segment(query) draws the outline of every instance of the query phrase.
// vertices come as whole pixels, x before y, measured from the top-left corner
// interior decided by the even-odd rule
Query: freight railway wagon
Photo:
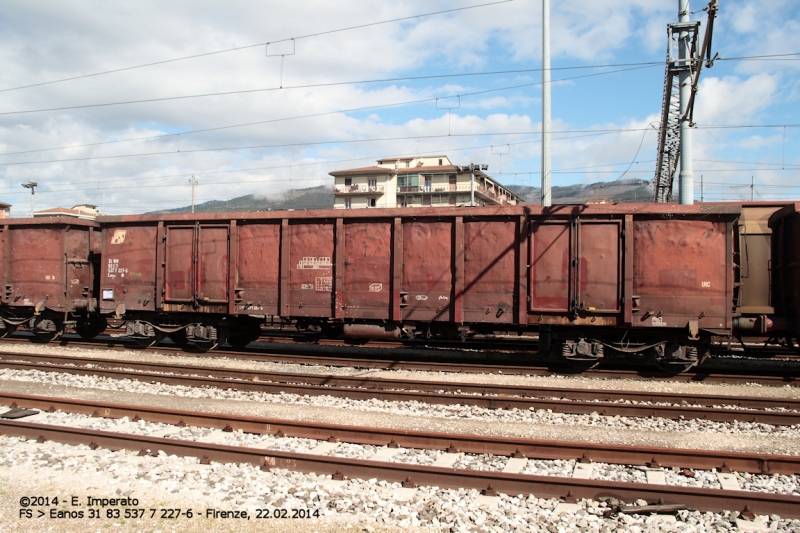
[[[0,225],[0,276],[3,281],[3,290],[0,294],[0,336],[7,336],[21,326],[30,330],[36,340],[46,342],[58,337],[68,325],[85,336],[92,337],[103,331],[105,325],[97,319],[96,283],[100,280],[95,274],[100,256],[91,254],[93,247],[99,249],[102,241],[98,223],[65,217],[37,219],[4,219]]]
[[[771,300],[769,216],[785,205],[700,204],[695,206],[626,204],[537,207],[385,209],[373,210],[103,217],[99,312],[144,345],[169,336],[177,342],[208,350],[226,341],[236,347],[257,338],[263,322],[289,324],[313,334],[361,338],[466,337],[479,333],[540,332],[540,349],[551,349],[578,365],[592,366],[610,352],[648,354],[662,367],[683,371],[703,359],[713,336],[758,335],[764,337],[796,335],[797,299],[776,317]],[[796,262],[781,264],[783,279],[798,291],[796,215],[786,215],[781,226],[779,249],[786,249]]]

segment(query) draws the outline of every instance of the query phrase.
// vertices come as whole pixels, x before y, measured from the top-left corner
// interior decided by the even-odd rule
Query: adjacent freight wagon
[[[35,219],[5,219],[0,227],[0,277],[3,281],[3,291],[0,295],[0,336],[7,336],[21,326],[30,330],[37,340],[47,342],[59,336],[66,327],[72,327],[85,336],[91,337],[101,333],[105,326],[92,314],[97,311],[96,284],[100,279],[95,274],[100,256],[92,254],[93,247],[100,248],[100,226],[94,222],[64,217]]]
[[[765,220],[781,206],[766,205],[746,207],[736,204],[665,205],[661,204],[620,204],[429,209],[290,212],[102,217],[103,234],[99,311],[145,345],[169,335],[177,342],[209,350],[224,342],[240,346],[256,338],[264,322],[294,324],[300,331],[361,338],[468,337],[477,333],[539,332],[543,349],[549,345],[575,364],[591,366],[609,352],[649,353],[661,366],[683,371],[706,355],[712,336],[731,336],[736,328],[773,335],[772,330],[786,328],[786,321],[773,316],[770,300],[769,258],[771,234]]]

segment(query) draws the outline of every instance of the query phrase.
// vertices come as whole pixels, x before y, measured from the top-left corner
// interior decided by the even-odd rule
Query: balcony
[[[338,185],[334,186],[334,195],[382,195],[384,192],[384,186],[382,185],[370,186],[361,184],[347,186],[343,185]]]
[[[439,193],[462,192],[460,193],[470,192],[471,188],[469,183],[464,183],[460,184],[438,184],[427,186],[398,186],[396,193],[401,194]],[[476,183],[474,189],[476,194],[484,197],[498,204],[509,204],[508,200],[503,196],[498,195],[492,190],[485,187],[481,186]]]

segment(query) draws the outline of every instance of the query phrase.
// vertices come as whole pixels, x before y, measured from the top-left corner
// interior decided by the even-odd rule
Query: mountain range
[[[315,187],[285,191],[277,195],[252,194],[226,200],[215,200],[195,205],[195,212],[262,211],[314,209],[332,208],[334,199],[331,187],[324,185]],[[575,204],[607,202],[645,202],[652,201],[653,193],[648,181],[636,179],[626,179],[610,182],[601,182],[585,185],[556,186],[552,188],[553,204]],[[529,186],[505,186],[525,199],[527,203],[539,203],[541,188]],[[152,212],[155,213],[191,213],[191,205],[181,208]]]

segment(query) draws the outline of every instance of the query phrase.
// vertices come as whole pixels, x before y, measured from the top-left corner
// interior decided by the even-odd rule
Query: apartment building
[[[523,198],[508,190],[485,173],[489,166],[476,166],[472,170],[469,165],[454,166],[446,155],[393,158],[380,159],[375,166],[329,172],[335,178],[334,191],[334,207],[339,209],[446,206],[470,206],[474,194],[474,205],[514,205],[525,202]]]

